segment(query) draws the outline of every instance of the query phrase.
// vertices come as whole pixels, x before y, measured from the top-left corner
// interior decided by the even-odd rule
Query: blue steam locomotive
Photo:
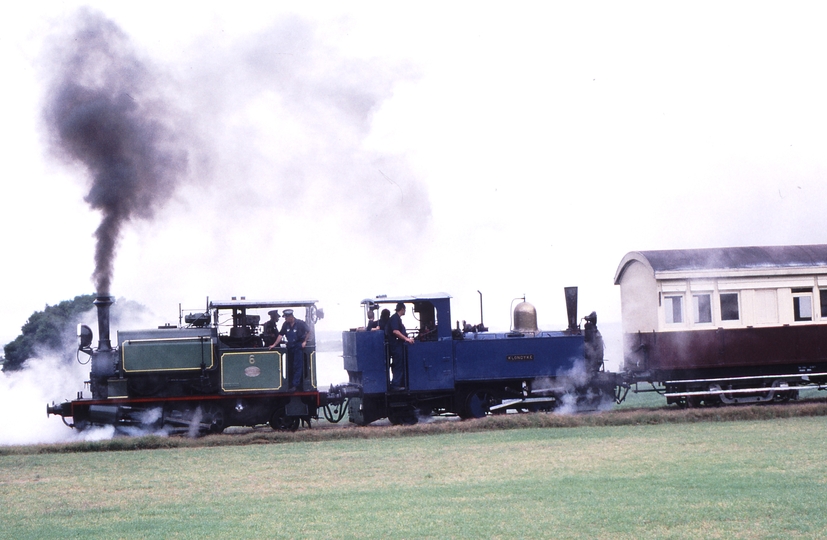
[[[416,422],[419,415],[455,414],[463,418],[478,418],[490,413],[548,410],[567,404],[583,409],[614,402],[616,381],[614,375],[603,371],[603,345],[594,314],[587,317],[585,332],[576,323],[577,289],[569,287],[566,291],[569,325],[564,331],[540,331],[537,327],[536,309],[524,300],[514,308],[514,327],[507,333],[488,332],[484,325],[452,324],[450,298],[447,294],[395,297],[382,296],[361,301],[365,313],[378,311],[387,305],[389,312],[400,306],[410,306],[418,325],[408,332],[414,341],[406,346],[404,356],[392,367],[388,343],[390,331],[355,329],[343,332],[343,356],[350,386],[359,390],[358,395],[350,399],[348,409],[350,421],[363,426],[386,416],[393,424]],[[391,383],[391,370],[400,370],[404,388],[395,388]]]

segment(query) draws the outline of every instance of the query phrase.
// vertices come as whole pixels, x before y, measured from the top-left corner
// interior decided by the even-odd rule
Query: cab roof
[[[405,296],[396,296],[380,295],[373,298],[368,298],[361,301],[361,304],[365,305],[374,304],[394,304],[399,302],[406,303],[411,303],[423,301],[442,300],[447,300],[452,297],[446,293],[439,292],[435,293]]]
[[[232,300],[230,301],[211,301],[209,305],[209,309],[246,309],[273,308],[296,307],[306,307],[315,305],[318,300],[280,300],[262,301],[240,300]]]

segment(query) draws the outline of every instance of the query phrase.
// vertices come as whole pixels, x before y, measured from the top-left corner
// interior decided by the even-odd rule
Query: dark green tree
[[[23,326],[21,334],[11,342],[5,345],[4,350],[5,359],[2,370],[7,371],[20,370],[26,360],[35,356],[37,351],[60,351],[66,337],[74,334],[76,326],[87,312],[94,308],[93,303],[95,295],[80,295],[71,300],[61,302],[53,306],[46,306],[43,311],[34,312]]]

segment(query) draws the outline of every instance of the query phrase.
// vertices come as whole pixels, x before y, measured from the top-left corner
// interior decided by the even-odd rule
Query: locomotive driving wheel
[[[211,404],[204,407],[203,411],[202,422],[209,426],[208,430],[210,433],[219,434],[223,432],[225,428],[225,414],[223,408],[215,404]]]
[[[490,392],[479,388],[468,393],[464,401],[464,405],[460,410],[459,414],[462,419],[481,418],[487,415],[490,411],[490,407],[494,398]]]
[[[418,423],[418,417],[416,409],[412,406],[405,407],[399,408],[388,412],[388,419],[392,425],[414,425]]]
[[[295,416],[287,416],[284,407],[279,407],[274,412],[269,422],[272,429],[276,431],[290,431],[294,432],[298,430],[302,418]]]

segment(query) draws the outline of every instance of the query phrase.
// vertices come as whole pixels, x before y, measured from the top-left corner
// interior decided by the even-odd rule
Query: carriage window
[[[739,316],[738,293],[721,293],[720,297],[721,315],[722,321],[739,320]]]
[[[812,311],[812,294],[800,294],[793,294],[794,320],[797,321],[811,321],[813,318]]]
[[[712,323],[711,300],[711,294],[698,294],[693,295],[694,323]]]
[[[819,291],[821,311],[821,315],[822,319],[827,318],[827,289],[820,289]]]
[[[682,296],[666,296],[664,299],[664,307],[666,322],[668,324],[683,323],[682,300]]]
[[[779,322],[778,299],[778,291],[774,289],[760,289],[755,291],[755,322],[758,324],[776,324]]]

